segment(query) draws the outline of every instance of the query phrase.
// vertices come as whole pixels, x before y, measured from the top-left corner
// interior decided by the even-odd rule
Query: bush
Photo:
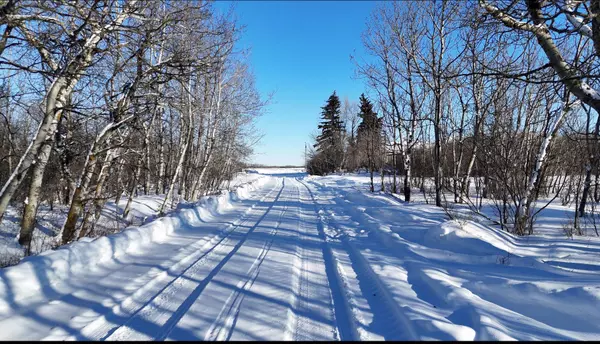
[[[308,174],[313,175],[324,175],[330,172],[326,163],[325,159],[324,159],[322,154],[316,154],[309,159],[307,163],[306,169]]]

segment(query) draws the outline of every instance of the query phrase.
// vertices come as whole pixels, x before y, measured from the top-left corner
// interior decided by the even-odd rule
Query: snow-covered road
[[[306,178],[300,172],[268,176],[246,197],[234,198],[224,206],[208,213],[199,207],[183,211],[173,231],[125,250],[113,247],[113,254],[94,265],[72,268],[59,277],[49,275],[57,264],[56,260],[33,260],[29,268],[9,267],[1,275],[0,339],[41,340],[345,340],[438,339],[448,340],[515,339],[595,339],[600,335],[599,279],[597,272],[575,274],[521,255],[513,258],[513,267],[496,261],[505,253],[502,249],[464,234],[460,246],[454,242],[444,245],[452,233],[440,225],[442,216],[429,208],[412,208],[384,195],[371,195]],[[17,281],[32,282],[33,275],[39,287],[26,292],[17,290]],[[101,245],[91,242],[76,245]]]

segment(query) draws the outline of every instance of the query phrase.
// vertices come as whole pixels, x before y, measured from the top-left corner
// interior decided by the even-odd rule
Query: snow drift
[[[141,249],[150,243],[165,241],[172,232],[183,229],[185,224],[197,224],[217,215],[231,206],[231,202],[248,198],[252,191],[262,186],[268,178],[264,175],[251,181],[240,185],[232,191],[223,191],[218,195],[204,197],[194,205],[182,205],[175,211],[165,216],[139,227],[130,227],[116,234],[100,237],[95,239],[85,238],[54,250],[46,251],[38,255],[25,258],[17,265],[0,270],[0,313],[6,313],[16,306],[21,307],[34,304],[43,288],[73,277],[83,271],[104,262]]]

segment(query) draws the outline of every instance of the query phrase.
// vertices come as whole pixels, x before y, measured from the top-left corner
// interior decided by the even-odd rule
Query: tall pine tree
[[[342,133],[344,129],[343,123],[340,117],[340,101],[335,91],[328,99],[326,105],[322,107],[322,112],[321,114],[322,120],[318,127],[322,132],[316,139],[317,143],[313,146],[317,149],[315,160],[319,162],[319,166],[320,174],[329,173],[338,170],[341,166],[344,146]]]
[[[363,153],[365,157],[363,161],[363,166],[365,166],[369,169],[371,185],[370,184],[371,191],[374,191],[373,174],[375,168],[382,163],[381,151],[382,145],[382,118],[378,118],[373,109],[373,105],[364,94],[361,94],[360,99],[360,109],[359,116],[362,120],[357,129],[357,144],[359,148]]]

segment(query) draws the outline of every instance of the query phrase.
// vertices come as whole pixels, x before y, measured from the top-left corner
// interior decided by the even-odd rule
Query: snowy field
[[[593,237],[565,238],[560,228],[569,211],[553,205],[541,213],[535,235],[518,238],[482,223],[464,219],[449,222],[443,210],[419,201],[407,205],[393,196],[368,192],[368,177],[361,175],[306,176],[300,169],[255,169],[245,174],[246,181],[230,192],[204,198],[199,204],[182,208],[139,227],[133,227],[107,237],[88,239],[23,260],[20,264],[0,270],[0,339],[111,340],[454,340],[593,340],[600,337],[600,239]],[[151,216],[140,206],[136,217]]]

